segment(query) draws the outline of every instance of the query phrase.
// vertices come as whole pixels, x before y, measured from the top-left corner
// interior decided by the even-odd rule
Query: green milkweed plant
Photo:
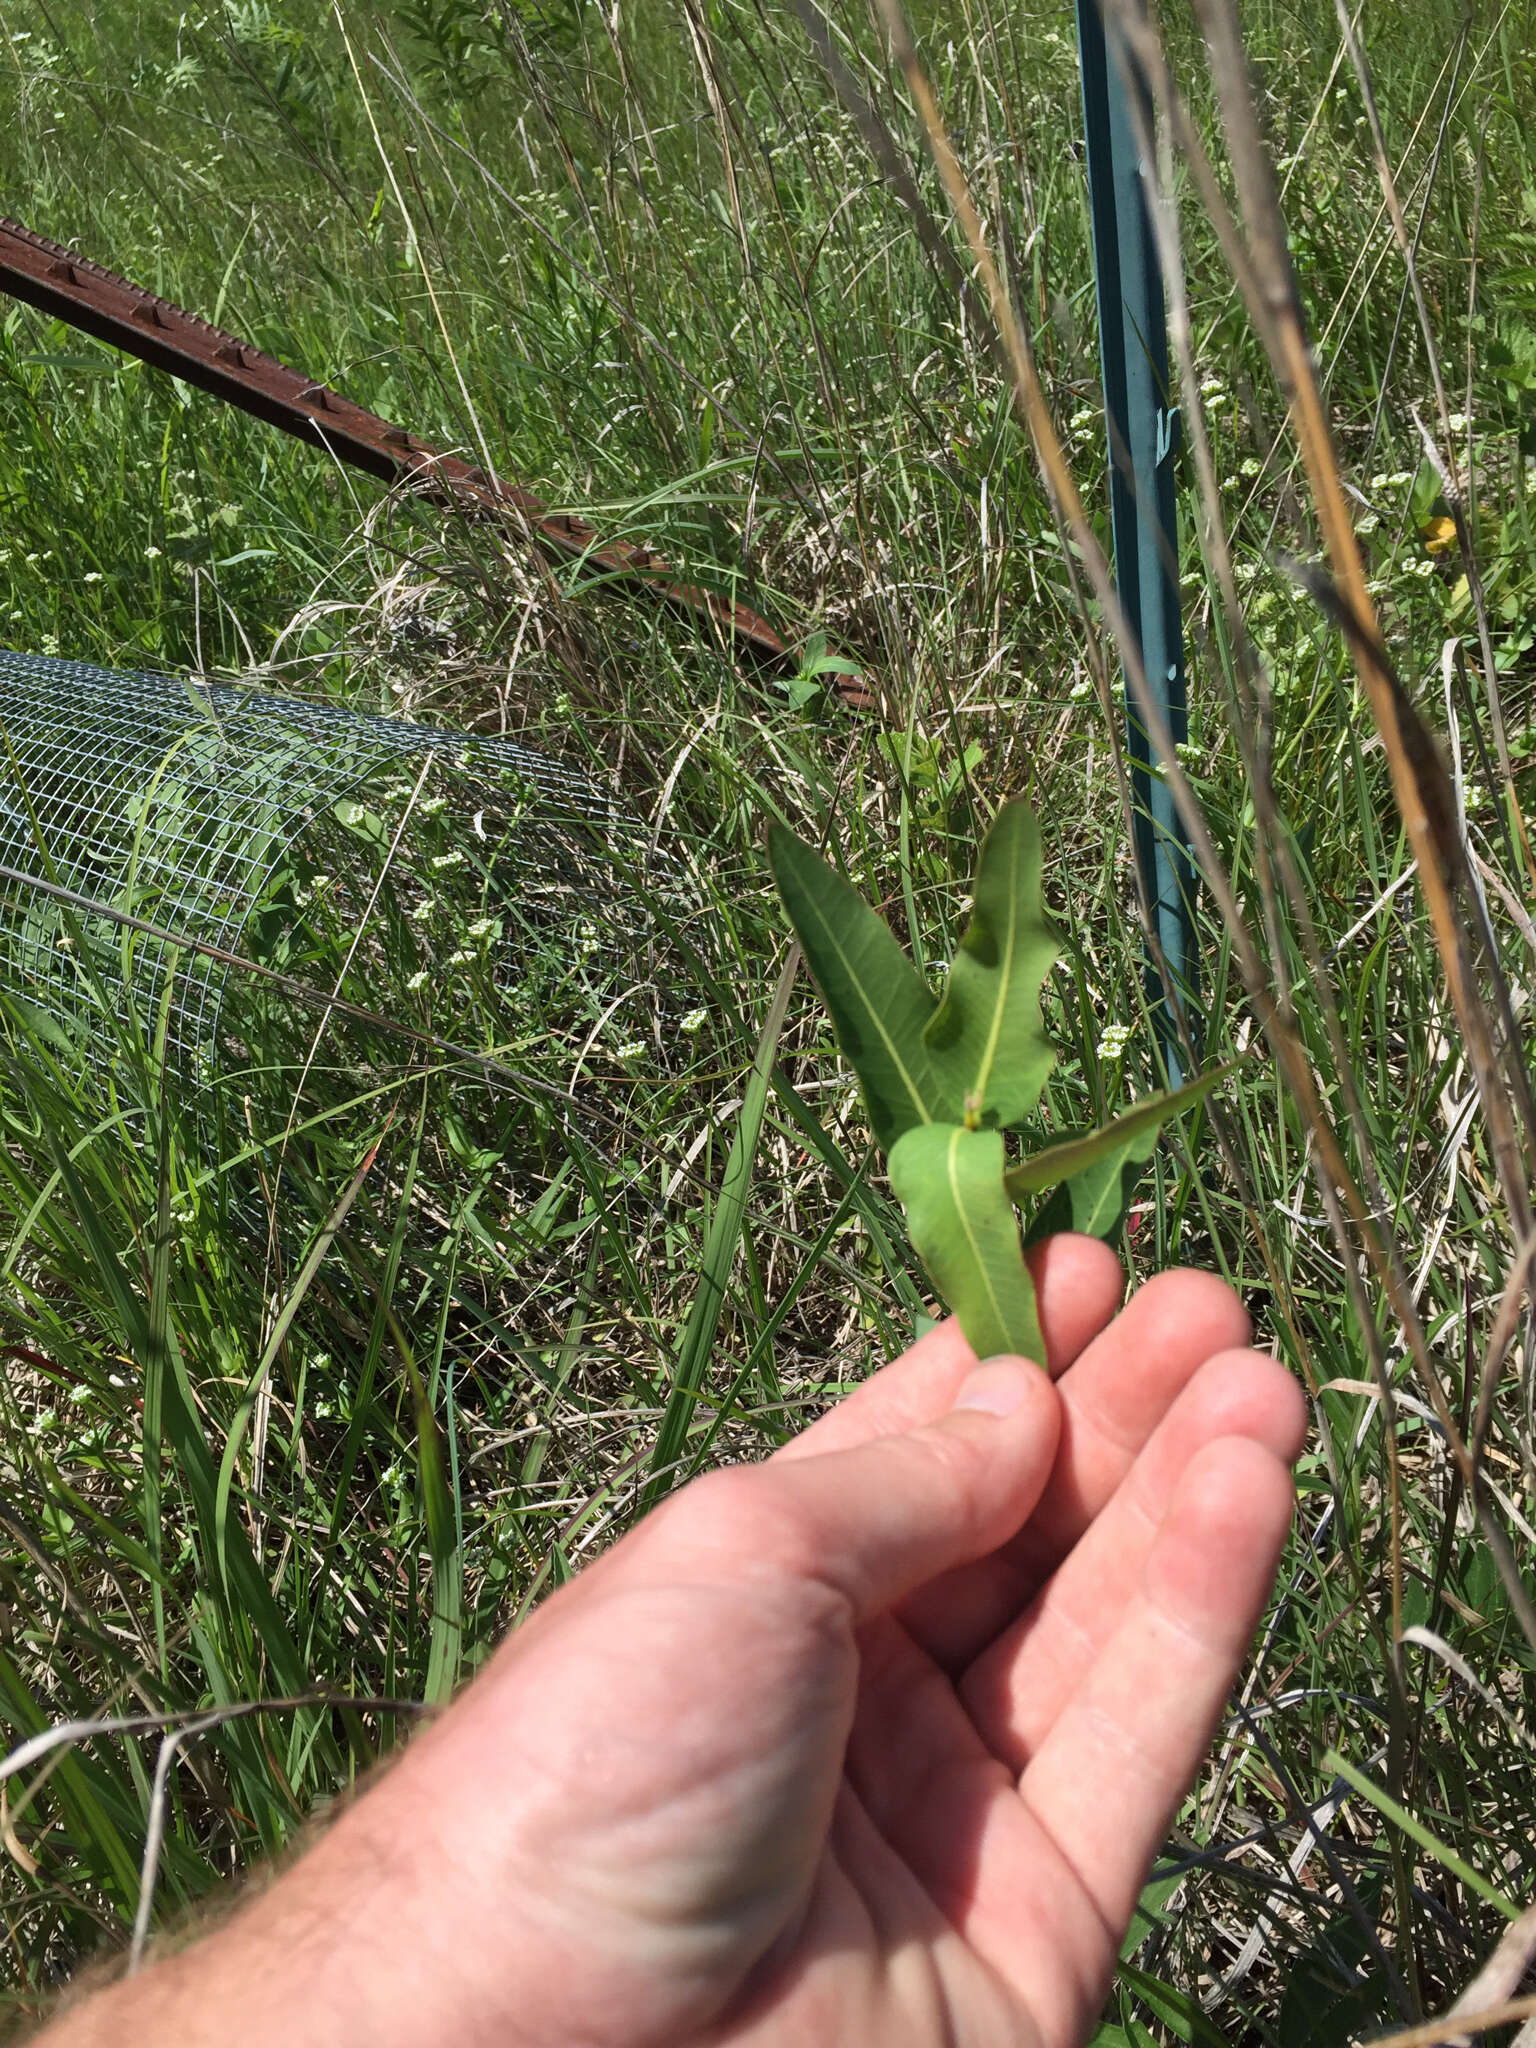
[[[1045,1352],[1016,1209],[1033,1203],[1028,1241],[1066,1227],[1109,1238],[1118,1233],[1137,1173],[1151,1156],[1161,1124],[1205,1095],[1230,1069],[1212,1070],[1176,1090],[1147,1097],[1110,1122],[1010,1162],[1007,1140],[1034,1112],[1056,1057],[1041,1016],[1040,993],[1060,948],[1041,901],[1042,853],[1038,824],[1027,803],[1005,803],[983,844],[975,874],[971,920],[950,968],[942,996],[935,994],[877,912],[821,856],[782,826],[770,828],[768,850],[775,882],[831,1017],[841,1050],[857,1074],[875,1141],[887,1153],[890,1186],[904,1207],[914,1248],[978,1357],[1014,1353],[1045,1364]]]

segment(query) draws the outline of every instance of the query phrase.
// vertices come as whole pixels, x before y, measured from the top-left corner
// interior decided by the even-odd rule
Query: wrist
[[[505,1873],[473,1853],[486,1840],[497,1789],[485,1785],[478,1801],[480,1828],[463,1829],[462,1793],[469,1779],[455,1728],[457,1711],[413,1744],[395,1767],[385,1769],[290,1867],[254,1892],[219,1926],[178,1948],[166,1943],[137,1974],[64,2009],[38,2040],[37,2048],[225,2048],[232,2039],[249,2048],[455,2048],[555,2048],[554,2039],[524,2025],[517,1987],[530,1980],[511,1953],[525,1912]]]

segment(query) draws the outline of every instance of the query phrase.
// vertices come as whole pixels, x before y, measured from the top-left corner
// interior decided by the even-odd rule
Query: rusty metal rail
[[[68,324],[177,377],[392,485],[405,485],[487,516],[565,557],[583,559],[665,602],[708,618],[723,635],[770,664],[791,663],[792,653],[772,624],[745,605],[678,577],[663,555],[638,544],[601,538],[582,518],[552,512],[538,497],[500,475],[436,450],[413,434],[209,323],[8,218],[0,218],[0,288]],[[862,676],[837,677],[839,697],[853,708],[872,709],[875,700]]]

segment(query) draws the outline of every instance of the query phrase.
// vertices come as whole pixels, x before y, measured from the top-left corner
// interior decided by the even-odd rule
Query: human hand
[[[1207,1744],[1269,1589],[1292,1509],[1289,1474],[1306,1422],[1300,1393],[1279,1364],[1249,1352],[1240,1304],[1210,1275],[1174,1271],[1146,1284],[1119,1315],[1120,1269],[1103,1245],[1063,1236],[1031,1254],[1055,1383],[1018,1361],[976,1365],[955,1324],[944,1324],[763,1465],[720,1472],[687,1487],[541,1609],[452,1708],[299,1864],[214,1936],[65,2018],[50,2044],[220,2041],[518,2048],[806,2048],[879,2042],[882,2048],[1072,2048],[1090,2030],[1149,1862]]]

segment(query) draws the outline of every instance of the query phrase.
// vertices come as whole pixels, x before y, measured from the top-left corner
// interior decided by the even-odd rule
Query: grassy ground
[[[14,1739],[63,1718],[284,1696],[442,1698],[507,1624],[634,1515],[651,1482],[768,1446],[904,1340],[923,1293],[817,1004],[802,982],[777,1041],[762,1038],[786,930],[765,889],[764,818],[827,834],[925,957],[948,956],[978,829],[1001,796],[1028,789],[1046,825],[1066,957],[1049,1002],[1061,1051],[1045,1127],[1094,1121],[1155,1081],[1111,733],[1093,696],[1067,561],[985,326],[931,259],[787,9],[739,0],[582,4],[234,5],[204,14],[17,0],[0,19],[0,168],[19,215],[446,445],[473,451],[609,532],[653,536],[697,576],[855,651],[881,683],[883,718],[735,663],[693,624],[410,503],[20,307],[0,318],[0,639],[37,652],[238,675],[524,738],[616,791],[633,826],[605,876],[516,942],[511,980],[456,928],[462,971],[414,992],[405,926],[382,918],[344,993],[507,1062],[516,1084],[356,1020],[327,1024],[249,988],[208,1112],[142,1033],[122,1038],[106,1101],[35,1018],[10,1017],[0,1094],[1,1718]],[[1459,1428],[1491,1388],[1483,1505],[1529,1567],[1532,1454],[1524,1334],[1482,1374],[1522,1223],[1415,884],[1379,738],[1339,634],[1278,563],[1318,543],[1275,382],[1202,214],[1184,215],[1194,355],[1259,683],[1249,689],[1191,487],[1185,507],[1194,790],[1326,1119],[1407,1277],[1389,1308],[1358,1225],[1335,1234],[1313,1175],[1321,1127],[1261,1056],[1158,1158],[1126,1249],[1134,1272],[1189,1258],[1227,1271],[1314,1398],[1316,1425],[1284,1587],[1210,1768],[1188,1804],[1109,2023],[1125,2036],[1326,2045],[1443,2007],[1502,1925],[1473,1878],[1523,1901],[1531,1873],[1527,1641],[1403,1333],[1420,1328]],[[1455,785],[1518,1019],[1532,973],[1514,794],[1526,788],[1536,611],[1536,181],[1525,17],[1407,0],[1367,24],[1376,93],[1466,465],[1509,773],[1480,661],[1473,603],[1414,414],[1433,424],[1430,366],[1371,162],[1366,104],[1322,0],[1245,16],[1326,399],[1392,656],[1430,724],[1457,739]],[[1090,509],[1102,500],[1101,422],[1070,13],[969,1],[916,24]],[[138,1908],[155,1745],[101,1737],[10,1783],[0,1827],[8,2007],[23,2016],[87,1953],[122,1942]],[[170,1774],[157,1918],[272,1848],[395,1736],[392,1712],[307,1706],[225,1723],[189,1744]],[[866,20],[837,33],[932,213],[946,218],[916,120]],[[1204,936],[1210,1056],[1257,1043],[1228,925],[1211,909]],[[348,920],[314,908],[315,865],[280,959],[332,985]],[[1332,1747],[1391,1790],[1439,1843],[1416,1840],[1323,1765]],[[1172,56],[1199,123],[1214,121],[1192,30],[1174,24]],[[662,1428],[669,1393],[702,1364],[702,1400],[680,1442]]]

